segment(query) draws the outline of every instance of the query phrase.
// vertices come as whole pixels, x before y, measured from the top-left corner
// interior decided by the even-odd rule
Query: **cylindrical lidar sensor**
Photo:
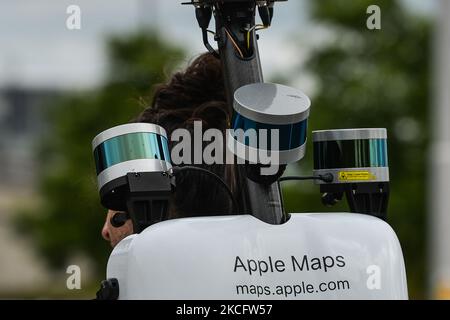
[[[130,190],[128,184],[127,174],[131,173],[166,172],[172,168],[166,131],[158,125],[145,123],[132,123],[114,127],[99,134],[93,139],[92,145],[96,167],[98,186],[102,204],[107,208],[115,210],[126,210],[126,201],[125,197]]]
[[[309,98],[302,92],[296,89],[282,85],[269,83],[254,83],[239,88],[234,95],[234,114],[231,125],[232,128],[227,147],[238,157],[252,163],[263,163],[261,153],[270,153],[272,158],[276,156],[278,164],[288,164],[302,159],[305,153],[308,117],[311,103]]]
[[[363,183],[376,182],[389,182],[389,175],[387,145],[387,133],[385,128],[367,128],[365,129],[349,129],[329,130],[313,131],[313,137],[314,159],[314,175],[317,176],[331,173],[333,176],[333,184]],[[316,180],[316,183],[321,184],[326,183],[320,180]]]

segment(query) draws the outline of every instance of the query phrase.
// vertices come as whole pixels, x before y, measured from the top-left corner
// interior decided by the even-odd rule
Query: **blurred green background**
[[[414,299],[427,298],[427,251],[426,160],[425,153],[430,141],[429,113],[433,22],[429,17],[415,14],[405,8],[407,1],[332,0],[307,1],[308,17],[315,25],[320,26],[321,45],[312,46],[303,59],[290,61],[290,71],[276,72],[268,79],[297,87],[299,73],[313,82],[309,94],[312,101],[309,131],[320,129],[366,127],[387,127],[388,133],[391,191],[389,210],[389,221],[399,237],[405,256],[410,297]],[[66,91],[42,105],[42,115],[47,123],[43,135],[32,145],[37,163],[36,174],[36,192],[11,206],[16,213],[12,219],[15,232],[28,239],[51,274],[48,284],[28,290],[0,287],[0,297],[92,298],[105,274],[106,261],[111,249],[100,236],[106,210],[100,207],[91,148],[92,138],[102,130],[128,121],[135,116],[149,103],[154,85],[168,78],[171,72],[192,58],[183,47],[168,41],[160,28],[142,28],[134,32],[105,37],[107,56],[107,73],[102,85],[91,89]],[[283,188],[288,212],[331,211],[347,211],[346,203],[342,203],[331,209],[321,206],[319,188],[309,183],[286,183]],[[86,265],[89,271],[84,277],[82,290],[68,291],[65,287],[65,268],[72,263]],[[382,11],[382,30],[368,30],[366,26],[366,7],[376,3]],[[310,174],[312,167],[312,145],[309,143],[305,159],[289,169],[289,173]],[[304,38],[291,33],[286,39],[286,45],[292,47],[304,47]],[[275,33],[283,21],[275,16],[271,32]],[[193,11],[188,23],[196,24]],[[200,32],[197,41],[201,43]]]

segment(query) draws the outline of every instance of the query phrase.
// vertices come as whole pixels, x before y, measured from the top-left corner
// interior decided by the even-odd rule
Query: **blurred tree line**
[[[17,225],[19,230],[32,236],[37,247],[53,268],[63,270],[67,267],[68,259],[77,253],[82,253],[93,260],[94,274],[101,278],[105,277],[106,263],[111,249],[108,243],[102,239],[100,232],[106,216],[106,210],[100,204],[91,145],[92,140],[98,133],[111,127],[129,122],[141,112],[149,104],[153,86],[165,80],[167,73],[180,62],[184,55],[183,51],[162,42],[156,34],[142,31],[125,37],[113,37],[108,42],[109,71],[106,84],[100,88],[87,92],[71,93],[47,109],[51,130],[39,148],[38,157],[40,165],[38,187],[42,202],[34,208],[26,210],[18,216]]]
[[[312,52],[311,57],[305,64],[307,71],[313,74],[317,83],[317,92],[312,98],[309,133],[315,130],[349,128],[387,128],[391,191],[388,213],[388,221],[396,232],[402,245],[406,265],[410,298],[425,298],[425,275],[427,255],[426,248],[426,177],[427,171],[426,154],[430,133],[428,122],[430,94],[431,24],[423,19],[409,14],[399,1],[386,0],[382,1],[364,0],[351,1],[345,0],[310,1],[313,18],[331,31],[334,37],[328,44]],[[309,184],[290,183],[284,190],[288,212],[309,211],[349,211],[345,199],[333,209],[321,206],[319,188]],[[370,5],[378,5],[381,10],[381,30],[370,30],[366,28],[366,21],[370,15],[365,12]],[[299,163],[299,170],[309,173],[312,167],[312,143],[308,144],[306,159]]]
[[[429,137],[428,119],[430,26],[428,22],[408,14],[398,1],[348,0],[310,1],[313,19],[333,30],[334,40],[319,49],[314,49],[306,65],[317,81],[317,94],[313,95],[309,131],[321,129],[365,127],[384,127],[388,129],[388,141],[391,181],[391,194],[389,210],[389,221],[399,236],[405,256],[411,298],[424,298],[426,249],[425,190],[426,159],[424,155]],[[149,100],[153,84],[164,80],[164,70],[169,70],[183,57],[183,52],[160,41],[156,35],[139,33],[130,37],[112,39],[108,46],[110,64],[108,82],[98,90],[70,95],[52,107],[50,113],[53,130],[44,142],[39,152],[41,165],[39,189],[43,202],[31,211],[26,212],[19,217],[18,226],[30,234],[43,255],[56,267],[64,267],[69,256],[75,252],[82,252],[93,259],[100,277],[104,276],[107,257],[110,251],[108,244],[99,237],[106,210],[100,206],[91,147],[92,138],[104,129],[127,122],[142,110],[142,103]],[[284,192],[288,211],[347,211],[346,204],[342,203],[331,209],[322,207],[318,188],[310,184],[287,183]],[[373,4],[379,5],[382,13],[382,29],[373,31],[366,29],[367,7]],[[300,170],[310,172],[312,165],[312,143],[308,147],[307,156],[299,165]]]

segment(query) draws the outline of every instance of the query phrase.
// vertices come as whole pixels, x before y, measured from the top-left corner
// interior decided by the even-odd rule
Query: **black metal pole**
[[[230,37],[231,36],[235,42],[241,44],[246,42],[245,34],[242,30],[243,26],[250,28],[255,25],[255,3],[251,1],[247,2],[235,2],[223,3],[215,10],[216,26],[216,38],[219,44],[219,52],[223,67],[228,101],[231,113],[233,109],[234,91],[244,85],[254,83],[263,82],[263,76],[259,54],[257,41],[254,30],[252,33],[251,50],[243,58],[237,50]],[[283,208],[279,185],[275,183],[268,185],[256,183],[247,177],[247,170],[245,165],[236,165],[238,178],[238,189],[236,193],[240,206],[241,212],[249,213],[263,221],[272,224],[279,224],[285,221],[285,216]]]

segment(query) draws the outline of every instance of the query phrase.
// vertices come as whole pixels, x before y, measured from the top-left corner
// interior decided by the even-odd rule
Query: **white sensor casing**
[[[293,124],[308,119],[311,103],[310,99],[302,91],[283,85],[271,83],[253,83],[244,86],[236,90],[234,96],[234,110],[241,115],[251,120],[266,124],[279,125]]]
[[[107,268],[107,278],[117,278],[119,283],[119,299],[191,299],[195,300],[282,299],[408,299],[405,267],[401,248],[396,235],[390,226],[384,221],[367,215],[344,213],[315,213],[311,214],[293,214],[288,222],[282,225],[269,225],[249,215],[187,218],[165,221],[151,226],[140,234],[128,236],[117,245],[110,256]]]

